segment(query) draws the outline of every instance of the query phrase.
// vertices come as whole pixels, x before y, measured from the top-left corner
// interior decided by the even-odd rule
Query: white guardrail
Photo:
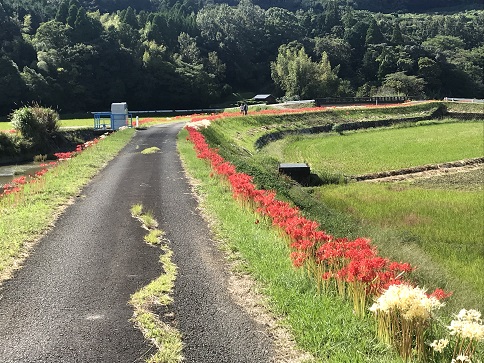
[[[462,98],[446,97],[445,96],[444,101],[453,102],[458,102],[475,103],[484,103],[484,100],[482,99],[476,99]]]

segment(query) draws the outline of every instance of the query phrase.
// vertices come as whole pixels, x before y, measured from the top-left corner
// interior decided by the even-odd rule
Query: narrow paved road
[[[130,143],[82,192],[74,204],[70,206],[57,222],[55,228],[40,241],[15,277],[3,285],[0,291],[0,362],[64,362],[143,362],[154,350],[130,321],[133,311],[127,303],[131,294],[162,273],[159,261],[160,250],[142,243],[145,232],[130,215],[130,207],[135,203],[142,203],[146,210],[151,210],[165,232],[179,269],[174,292],[174,303],[171,308],[176,323],[183,336],[185,362],[208,363],[269,362],[272,348],[263,328],[254,323],[241,308],[232,301],[227,289],[226,273],[222,256],[212,241],[206,224],[197,211],[197,204],[186,181],[176,150],[176,135],[182,124],[140,130]],[[162,151],[149,155],[142,155],[140,150],[157,145]]]

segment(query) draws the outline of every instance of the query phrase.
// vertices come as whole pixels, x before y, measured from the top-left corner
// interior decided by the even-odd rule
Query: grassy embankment
[[[242,271],[250,273],[260,284],[261,290],[269,297],[270,307],[275,314],[284,317],[283,324],[289,326],[299,346],[316,356],[316,362],[396,362],[402,362],[388,348],[377,343],[375,339],[374,324],[370,321],[358,319],[353,314],[352,305],[334,296],[319,295],[314,284],[308,279],[303,271],[293,269],[288,256],[288,248],[276,231],[262,222],[256,223],[256,217],[253,212],[244,209],[232,198],[231,193],[218,179],[210,177],[210,169],[204,161],[197,159],[191,143],[186,140],[187,133],[183,130],[179,137],[179,149],[189,174],[196,179],[196,192],[203,196],[202,209],[212,217],[214,231],[234,259],[239,261],[238,268]]]
[[[17,206],[13,206],[0,199],[0,276],[6,275],[16,259],[25,251],[27,245],[43,232],[53,221],[60,208],[79,192],[80,188],[89,182],[94,175],[127,144],[134,134],[134,130],[130,129],[115,133],[100,142],[94,147],[86,149],[79,155],[70,160],[62,162],[43,176],[42,188],[38,191],[38,186],[24,186],[24,191]]]
[[[427,254],[435,268],[442,269],[455,283],[444,285],[453,290],[463,283],[475,298],[463,300],[473,306],[479,303],[481,308],[484,295],[484,272],[482,268],[484,261],[484,238],[482,224],[484,217],[484,201],[482,197],[482,169],[467,173],[465,183],[456,185],[458,176],[447,176],[448,187],[441,183],[438,189],[421,181],[416,185],[409,182],[370,184],[366,183],[355,183],[320,187],[313,193],[329,207],[351,215],[363,222],[378,228],[395,230],[406,245],[405,250],[412,245]],[[416,127],[348,133],[343,136],[336,134],[307,137],[293,137],[270,144],[265,151],[281,160],[289,162],[307,161],[318,175],[323,172],[350,175],[355,175],[436,163],[440,163],[483,156],[483,122],[466,122],[438,124]],[[388,254],[404,260],[405,254],[390,251],[395,247],[382,241],[378,245]],[[459,294],[469,293],[460,288]]]
[[[219,153],[236,164],[239,170],[253,175],[260,188],[277,189],[280,198],[292,200],[307,216],[320,222],[329,233],[338,236],[370,236],[383,255],[402,261],[410,262],[419,268],[414,277],[418,283],[429,288],[442,287],[456,291],[447,309],[444,314],[456,313],[460,308],[482,308],[482,296],[471,273],[457,275],[447,272],[455,262],[451,259],[460,252],[455,250],[450,258],[439,260],[432,254],[439,247],[427,250],[422,242],[423,237],[405,229],[404,233],[397,228],[379,223],[373,224],[350,213],[351,209],[337,208],[330,203],[322,202],[317,188],[301,188],[277,177],[277,159],[255,150],[254,143],[262,134],[276,130],[286,130],[309,125],[333,124],[355,121],[347,116],[358,113],[367,120],[382,119],[385,113],[397,118],[415,117],[415,114],[431,113],[435,105],[427,104],[400,109],[398,114],[397,109],[349,110],[282,116],[260,116],[226,119],[214,123],[204,134],[213,146],[220,147]],[[278,238],[254,223],[254,216],[250,213],[245,217],[235,208],[229,211],[225,206],[231,205],[230,193],[216,190],[215,182],[205,178],[203,171],[196,176],[203,181],[199,187],[207,198],[207,205],[214,210],[220,223],[218,229],[224,239],[229,241],[232,249],[240,252],[247,264],[247,268],[264,284],[276,311],[286,316],[299,344],[325,361],[361,361],[368,355],[377,361],[391,361],[389,357],[383,358],[374,352],[368,353],[371,348],[365,344],[373,338],[372,329],[363,322],[348,321],[331,309],[327,310],[326,304],[331,305],[343,314],[345,304],[334,297],[318,296],[301,275],[291,269],[286,248],[280,245]],[[340,357],[324,353],[326,343],[332,352],[335,348],[332,344],[345,346]],[[479,254],[476,258],[467,256],[460,262],[469,266],[468,258],[473,259],[472,265],[479,264]],[[401,194],[404,200],[418,200],[423,195]],[[368,197],[376,205],[379,198],[370,191]],[[466,198],[462,199],[457,203],[467,209]],[[466,244],[466,248],[479,247],[478,243]],[[361,333],[358,337],[350,335],[353,330]],[[442,219],[441,223],[453,224],[452,221]],[[432,232],[433,227],[441,227],[439,223],[428,229]],[[354,186],[339,186],[335,188],[349,188]],[[212,192],[218,196],[212,201]],[[385,209],[387,200],[380,205]],[[461,280],[466,274],[469,281]],[[398,194],[400,187],[392,190]],[[454,241],[450,249],[458,244]],[[454,126],[450,123],[441,127]],[[404,204],[400,207],[405,214]],[[265,255],[264,249],[271,251]],[[279,289],[279,283],[285,287]],[[395,208],[400,208],[398,201]],[[479,229],[475,224],[477,235]],[[450,201],[451,197],[443,196]]]

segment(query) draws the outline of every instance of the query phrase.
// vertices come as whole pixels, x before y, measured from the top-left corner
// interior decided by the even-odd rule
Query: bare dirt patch
[[[437,164],[431,164],[415,167],[368,174],[353,177],[355,181],[376,182],[412,181],[418,179],[435,177],[473,171],[482,169],[484,166],[484,157],[479,158],[468,159],[445,163]]]

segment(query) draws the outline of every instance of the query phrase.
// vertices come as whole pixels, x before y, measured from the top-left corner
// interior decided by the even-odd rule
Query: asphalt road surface
[[[131,320],[133,311],[128,304],[130,295],[162,273],[159,261],[160,249],[146,245],[142,239],[146,232],[130,214],[130,207],[136,203],[142,203],[146,210],[151,210],[166,234],[178,272],[174,293],[174,302],[170,309],[175,323],[183,336],[185,362],[210,363],[271,362],[272,345],[263,327],[258,325],[232,300],[227,288],[227,273],[224,267],[224,259],[212,240],[206,223],[197,211],[197,203],[185,178],[176,149],[176,136],[182,125],[174,124],[140,131],[115,159],[85,187],[76,200],[57,221],[55,227],[41,239],[14,278],[4,283],[0,290],[0,362],[53,362],[120,362],[125,363],[142,362],[153,353],[153,347],[134,326]],[[148,155],[141,154],[141,150],[154,146],[161,148],[159,153]]]

